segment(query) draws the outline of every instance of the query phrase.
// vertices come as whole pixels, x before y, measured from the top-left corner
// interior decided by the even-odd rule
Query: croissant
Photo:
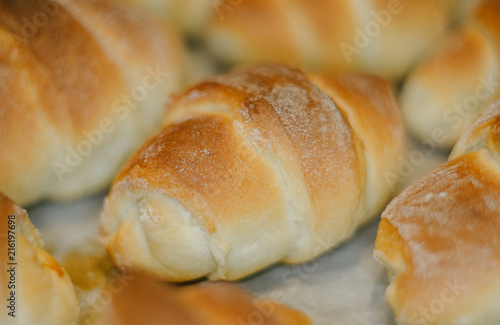
[[[109,184],[125,160],[157,128],[170,94],[178,89],[182,80],[180,46],[174,36],[158,25],[123,8],[99,0],[45,1],[24,0],[20,1],[1,0],[0,6],[0,108],[0,189],[22,205],[27,205],[45,198],[56,199],[71,199],[103,189]]]
[[[200,284],[177,288],[171,285],[166,285],[147,278],[124,274],[120,275],[116,270],[109,270],[99,249],[91,252],[97,256],[72,254],[66,257],[72,262],[65,261],[69,273],[50,255],[45,251],[41,235],[31,222],[26,211],[0,191],[0,263],[2,267],[2,273],[0,277],[0,295],[6,306],[0,316],[1,324],[18,325],[66,325],[73,324],[90,325],[158,324],[234,324],[239,321],[252,322],[257,319],[263,324],[276,325],[311,324],[309,318],[303,313],[270,300],[254,297],[237,286],[225,284]],[[80,313],[79,297],[84,305],[91,299],[91,304]],[[79,268],[70,264],[81,262]],[[76,281],[74,286],[68,274]],[[94,262],[88,263],[94,258],[98,259]]]
[[[382,207],[391,194],[394,183],[385,176],[398,165],[403,143],[403,129],[399,112],[388,84],[378,77],[364,75],[306,76],[299,70],[279,65],[266,64],[247,68],[210,79],[188,90],[174,99],[168,110],[165,127],[142,146],[127,163],[116,179],[105,201],[101,218],[101,239],[117,265],[124,270],[145,273],[165,280],[184,281],[207,276],[211,279],[239,279],[277,262],[300,263],[311,259],[351,236],[355,229],[372,218]]]
[[[0,277],[0,294],[3,306],[0,316],[0,323],[12,325],[38,324],[43,325],[60,325],[77,324],[80,309],[76,293],[68,275],[54,258],[45,251],[41,235],[31,222],[26,212],[9,198],[0,191],[0,263],[2,270]]]
[[[452,32],[426,57],[413,69],[405,81],[400,98],[401,107],[404,119],[408,129],[414,136],[425,141],[432,141],[435,147],[451,149],[464,129],[490,102],[499,99],[500,35],[500,25],[498,19],[500,15],[500,0],[489,0],[476,3],[476,8],[464,22]],[[469,1],[474,3],[479,1]]]
[[[316,71],[360,71],[377,74],[392,79],[400,79],[422,52],[445,31],[448,20],[446,6],[439,1],[433,0],[414,1],[404,0],[363,1],[358,4],[354,1],[285,1],[254,0],[250,1],[222,1],[209,24],[205,37],[211,51],[224,62],[233,63],[243,63],[263,61],[273,61],[294,64]]]
[[[452,0],[398,0],[364,1],[358,3],[348,0],[311,1],[297,0],[178,0],[149,1],[129,0],[114,0],[154,13],[169,21],[185,33],[201,40],[223,64],[247,64],[270,61],[296,65],[315,71],[361,71],[378,74],[393,79],[401,78],[422,52],[443,33],[456,7],[462,7]]]
[[[121,275],[111,281],[110,286],[117,289],[103,295],[97,302],[98,305],[101,300],[107,302],[99,306],[102,311],[83,320],[85,325],[125,325],[148,324],[201,325],[223,325],[246,324],[279,325],[308,325],[312,324],[307,315],[300,311],[295,310],[270,300],[254,297],[234,284],[222,283],[207,283],[197,284],[181,287],[160,283],[142,276]]]
[[[375,257],[387,267],[391,282],[386,292],[386,297],[393,310],[398,324],[500,324],[500,243],[498,235],[500,227],[500,102],[496,102],[487,108],[464,132],[453,149],[450,160],[420,179],[394,199],[383,213],[376,240]]]

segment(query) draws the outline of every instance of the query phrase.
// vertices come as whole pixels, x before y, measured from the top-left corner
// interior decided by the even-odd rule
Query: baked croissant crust
[[[62,325],[77,324],[80,308],[76,293],[68,275],[51,255],[45,251],[41,235],[31,222],[25,210],[19,206],[0,191],[0,295],[5,306],[0,314],[0,323],[12,325],[38,324],[43,325]]]
[[[454,17],[460,18],[474,0],[461,1],[447,0],[369,0],[358,2],[347,0],[300,1],[294,0],[142,0],[113,0],[156,15],[172,24],[185,34],[201,41],[219,61],[226,65],[271,62],[296,65],[308,70],[329,72],[354,71],[377,74],[395,80],[401,79],[423,52],[443,35],[449,22]]]
[[[490,103],[500,99],[500,24],[498,18],[500,14],[500,1],[496,0],[475,1],[468,1],[475,4],[464,20],[439,42],[435,46],[413,69],[405,79],[400,97],[401,109],[408,130],[411,134],[424,141],[433,141],[436,147],[451,149],[463,131]]]
[[[383,213],[376,240],[375,257],[387,266],[391,282],[386,293],[386,298],[394,311],[398,324],[498,324],[500,320],[500,241],[498,235],[500,227],[500,101],[489,107],[462,135],[452,153],[450,160],[417,181],[392,201]]]
[[[182,79],[181,48],[174,36],[161,26],[145,18],[118,6],[100,0],[42,1],[25,0],[17,1],[1,0],[0,5],[0,130],[0,189],[23,206],[48,198],[69,200],[104,189],[112,180],[128,156],[158,127],[170,94],[180,88]]]
[[[403,131],[400,115],[387,82],[377,77],[360,75],[326,76],[313,75],[308,77],[298,70],[279,65],[268,64],[246,68],[210,79],[188,90],[170,105],[165,127],[147,141],[122,169],[105,201],[101,219],[101,238],[115,262],[122,269],[145,273],[171,281],[184,281],[206,276],[212,279],[239,279],[277,262],[300,263],[311,259],[350,237],[358,226],[373,218],[390,197],[395,181],[386,175],[397,167],[402,153]]]
[[[262,298],[258,298],[251,295],[237,285],[225,283],[203,283],[180,287],[169,284],[164,284],[142,276],[122,275],[114,279],[110,287],[97,302],[100,312],[83,321],[88,325],[125,325],[148,324],[201,325],[226,325],[258,323],[264,325],[312,325],[311,321],[305,313],[290,308],[277,302]],[[106,304],[100,304],[101,299]]]

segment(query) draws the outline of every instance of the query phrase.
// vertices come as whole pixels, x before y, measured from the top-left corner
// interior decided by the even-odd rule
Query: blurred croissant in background
[[[314,1],[296,0],[151,0],[147,1],[127,0],[113,0],[135,6],[155,13],[173,24],[186,34],[199,38],[223,64],[247,64],[265,61],[270,61],[296,65],[308,70],[327,72],[358,71],[373,73],[395,80],[400,79],[423,52],[443,34],[448,23],[461,18],[474,0],[457,2],[449,0],[374,0],[360,2],[344,0]]]
[[[106,187],[129,154],[158,127],[170,94],[182,88],[183,72],[183,61],[181,44],[174,35],[162,26],[120,6],[99,0],[49,1],[16,1],[0,0],[0,151],[0,189],[20,204],[27,205],[46,198],[70,200],[102,190]]]
[[[415,136],[424,141],[428,139],[437,139],[436,134],[441,134],[439,141],[435,141],[438,146],[449,149],[453,146],[464,129],[488,104],[499,99],[500,79],[500,1],[496,0],[470,1],[469,6],[476,5],[475,9],[471,11],[459,26],[448,34],[411,72],[405,81],[400,98],[402,111],[408,130]]]

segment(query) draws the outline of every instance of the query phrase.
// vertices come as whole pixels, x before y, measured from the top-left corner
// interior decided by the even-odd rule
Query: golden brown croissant
[[[227,63],[244,63],[264,61],[274,61],[297,65],[316,71],[360,71],[377,74],[393,79],[401,78],[422,52],[441,35],[447,25],[447,12],[444,5],[435,0],[411,1],[412,0],[344,1],[333,0],[325,1],[300,1],[253,0],[247,1],[223,1],[209,23],[205,37],[212,52]]]
[[[462,135],[454,149],[449,161],[420,179],[394,199],[383,213],[376,240],[375,257],[387,266],[391,282],[386,293],[387,300],[393,309],[398,324],[500,324],[500,242],[498,234],[500,225],[500,101],[487,109]]]
[[[316,71],[360,71],[378,74],[395,79],[401,78],[422,52],[443,33],[450,16],[462,6],[448,0],[384,0],[370,1],[330,0],[326,1],[308,0],[153,0],[146,1],[129,0],[113,0],[123,3],[132,4],[136,7],[158,14],[179,27],[182,31],[200,38],[220,60],[226,64],[252,63],[272,61],[296,65]]]
[[[102,239],[116,264],[123,269],[144,272],[163,279],[183,281],[206,276],[212,279],[238,279],[277,262],[296,263],[307,261],[351,236],[357,227],[374,216],[390,197],[393,185],[385,176],[397,166],[403,143],[403,130],[399,112],[387,83],[378,77],[359,75],[327,76],[315,75],[308,77],[298,70],[279,65],[259,65],[210,79],[192,88],[174,100],[167,115],[167,125],[153,137],[131,158],[117,178],[104,204],[101,229]]]
[[[400,99],[403,116],[409,131],[420,139],[433,142],[436,147],[447,148],[452,148],[464,128],[492,101],[499,98],[500,72],[500,7],[500,0],[486,0],[478,3],[476,8],[462,24],[437,45],[435,49],[415,67],[405,81]]]
[[[172,285],[163,284],[141,276],[122,275],[115,279],[109,289],[104,289],[102,299],[98,299],[96,307],[101,311],[81,321],[85,325],[126,325],[149,324],[202,325],[223,325],[246,324],[278,325],[307,325],[312,324],[308,317],[300,311],[291,309],[274,301],[253,297],[234,284],[220,283],[206,283],[190,285],[185,287],[176,287]]]
[[[179,44],[163,28],[123,8],[99,0],[45,1],[24,0],[20,1],[1,0],[0,5],[0,129],[0,188],[20,204],[29,204],[44,198],[68,199],[101,190],[108,185],[125,159],[149,135],[154,131],[164,113],[164,105],[173,91],[178,89],[181,78]]]
[[[80,309],[76,293],[69,277],[56,260],[44,250],[42,238],[38,231],[32,224],[26,212],[9,198],[0,191],[0,296],[2,300],[2,311],[0,315],[0,323],[8,325],[25,325],[29,324],[50,325],[62,325],[77,324]]]

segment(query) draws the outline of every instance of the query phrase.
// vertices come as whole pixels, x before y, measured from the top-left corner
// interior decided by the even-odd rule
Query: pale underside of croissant
[[[179,88],[181,79],[179,45],[165,29],[127,10],[103,1],[13,1],[1,0],[0,5],[0,129],[0,188],[20,204],[29,204],[45,198],[70,199],[102,189],[109,184],[125,160],[158,126],[170,93]]]
[[[181,281],[207,276],[212,279],[238,279],[277,262],[296,263],[307,261],[349,237],[357,227],[374,216],[389,198],[394,184],[386,181],[386,174],[397,166],[402,149],[403,131],[400,116],[391,91],[386,82],[377,77],[361,75],[327,76],[305,76],[301,71],[278,65],[261,65],[219,76],[195,86],[174,100],[167,115],[167,125],[146,143],[129,161],[117,178],[104,204],[101,228],[102,239],[116,264],[123,269],[144,272],[163,279]]]
[[[417,137],[423,140],[435,139],[436,146],[451,149],[463,130],[489,103],[500,98],[500,23],[498,18],[500,14],[500,0],[489,0],[480,2],[467,19],[440,42],[436,49],[420,62],[410,74],[404,84],[401,96],[401,107],[404,119],[409,131]],[[436,134],[445,134],[438,141]]]
[[[45,251],[41,235],[31,222],[26,212],[0,191],[0,262],[2,269],[0,276],[0,296],[5,304],[4,310],[0,315],[0,323],[7,325],[81,325],[172,324],[181,325],[210,324],[234,324],[240,320],[246,321],[255,314],[262,318],[261,324],[275,325],[310,324],[310,320],[304,313],[289,308],[273,301],[255,297],[235,285],[223,284],[197,284],[178,288],[143,277],[132,275],[120,274],[115,270],[109,270],[100,256],[102,248],[95,252],[100,262],[93,264],[93,254],[72,257],[75,263],[80,263],[78,268],[69,267],[68,274],[55,259]],[[85,306],[86,298],[92,300],[91,306]],[[79,300],[85,307],[80,314]]]
[[[487,108],[461,136],[453,151],[449,161],[417,181],[391,202],[383,214],[376,241],[375,256],[388,267],[391,282],[385,296],[394,311],[398,324],[498,324],[500,319],[500,243],[498,234],[500,225],[500,101]]]
[[[0,276],[0,295],[3,303],[0,324],[19,325],[33,324],[46,325],[76,325],[80,309],[76,293],[69,277],[56,260],[44,250],[44,245],[40,233],[32,224],[25,211],[0,191],[0,264],[2,268]]]

